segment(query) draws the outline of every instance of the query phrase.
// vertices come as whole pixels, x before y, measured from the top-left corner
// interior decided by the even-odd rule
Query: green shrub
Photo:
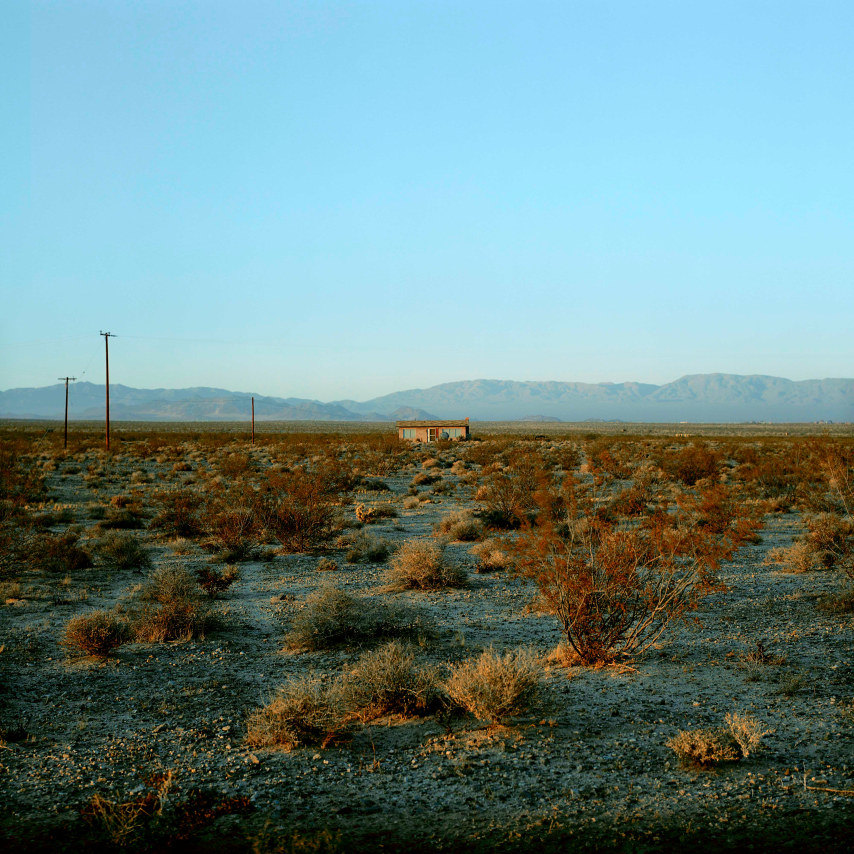
[[[77,650],[94,657],[105,658],[116,648],[131,641],[133,637],[133,632],[127,621],[108,611],[96,610],[73,618],[67,623],[62,642],[68,649]]]
[[[392,544],[388,541],[365,532],[359,532],[342,538],[341,543],[347,548],[346,559],[348,563],[380,563],[385,561],[392,552]]]
[[[110,531],[95,544],[96,553],[104,560],[121,570],[135,568],[148,569],[151,565],[151,559],[148,552],[134,535],[117,531]]]
[[[501,654],[489,648],[476,658],[470,659],[452,667],[451,674],[444,684],[445,689],[452,700],[479,719],[498,723],[510,716],[525,714],[540,696],[542,669],[536,656],[528,650],[519,649]]]
[[[412,540],[404,544],[391,561],[390,575],[395,586],[401,589],[413,589],[430,590],[465,586],[467,579],[465,570],[448,559],[444,545],[425,541]]]
[[[329,586],[316,591],[308,596],[302,611],[298,613],[286,638],[286,644],[293,649],[311,650],[324,649],[347,643],[370,643],[384,638],[416,635],[425,632],[421,617],[413,611],[369,598],[355,596],[335,587]]]

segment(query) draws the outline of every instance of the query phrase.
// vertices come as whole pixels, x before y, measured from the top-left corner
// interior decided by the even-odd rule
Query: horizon
[[[100,4],[14,4],[2,35],[8,121],[0,131],[6,171],[0,195],[3,313],[0,319],[0,388],[46,387],[63,375],[104,382],[104,331],[110,331],[110,382],[136,388],[254,388],[266,396],[358,401],[477,376],[518,382],[667,383],[686,375],[719,373],[792,379],[839,378],[854,361],[854,243],[854,178],[850,166],[853,6],[840,2],[676,4],[669,2],[527,3],[295,2]]]

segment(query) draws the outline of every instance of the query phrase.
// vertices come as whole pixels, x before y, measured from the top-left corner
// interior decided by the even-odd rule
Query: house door
[[[428,442],[433,442],[437,440],[437,428],[433,427],[428,427]]]

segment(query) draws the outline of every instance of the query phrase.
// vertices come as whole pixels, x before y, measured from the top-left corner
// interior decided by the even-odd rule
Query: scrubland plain
[[[849,428],[584,425],[489,426],[467,443],[400,444],[387,427],[277,431],[266,424],[254,443],[226,426],[115,424],[109,453],[95,429],[77,425],[63,451],[61,431],[9,423],[0,429],[0,838],[6,850],[304,852],[469,850],[616,851],[715,850],[849,851],[854,809],[854,522],[854,436]]]

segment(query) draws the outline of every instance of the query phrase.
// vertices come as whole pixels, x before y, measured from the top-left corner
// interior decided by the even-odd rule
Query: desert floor
[[[0,624],[0,719],[7,737],[0,752],[0,835],[9,850],[79,850],[89,844],[80,814],[96,795],[117,806],[145,796],[155,775],[171,775],[170,802],[178,805],[193,789],[211,793],[211,802],[240,806],[216,811],[173,843],[183,849],[248,851],[591,850],[850,850],[854,820],[854,679],[852,672],[852,614],[823,612],[816,602],[841,583],[833,570],[794,574],[765,559],[770,549],[789,546],[804,529],[799,511],[767,514],[757,542],[744,546],[720,570],[725,589],[705,597],[689,621],[672,627],[651,651],[623,667],[565,666],[549,655],[563,639],[557,620],[537,606],[536,585],[507,571],[478,574],[470,543],[451,542],[447,552],[470,572],[468,586],[459,589],[393,592],[388,588],[388,564],[347,564],[342,547],[315,554],[278,554],[240,563],[240,580],[213,604],[222,614],[222,628],[199,640],[125,645],[105,661],[72,654],[60,644],[68,619],[91,610],[131,604],[145,577],[138,569],[118,570],[102,563],[58,578],[32,569],[3,584]],[[417,646],[418,659],[444,668],[492,646],[500,651],[525,645],[543,657],[545,682],[538,706],[498,727],[470,717],[382,718],[360,726],[342,743],[284,751],[252,747],[246,742],[247,718],[290,677],[311,672],[332,677],[350,668],[363,650],[353,646],[314,652],[288,651],[283,639],[310,592],[331,584],[360,595],[406,603],[421,610],[435,634]],[[96,536],[94,508],[130,492],[146,505],[152,493],[167,486],[205,490],[199,471],[215,471],[217,453],[182,448],[191,469],[177,472],[174,455],[137,457],[129,447],[111,454],[92,448],[65,455],[53,449],[32,455],[32,464],[42,468],[48,490],[42,509],[59,511],[83,532],[83,543]],[[365,528],[396,545],[415,538],[433,538],[435,525],[452,510],[479,510],[471,484],[438,457],[447,492],[420,491],[425,501],[403,508],[412,480],[431,450],[379,479],[389,490],[350,493],[340,507],[342,518],[355,519],[356,504],[391,504],[399,514]],[[707,770],[683,768],[665,742],[680,730],[720,726],[727,712],[750,713],[771,729],[760,750],[741,761]],[[154,565],[208,566],[211,556],[190,541],[169,540],[148,526],[135,533],[150,551]],[[267,449],[238,446],[260,469],[272,463]],[[749,660],[761,641],[771,663]],[[337,570],[317,571],[323,557],[335,559]]]

